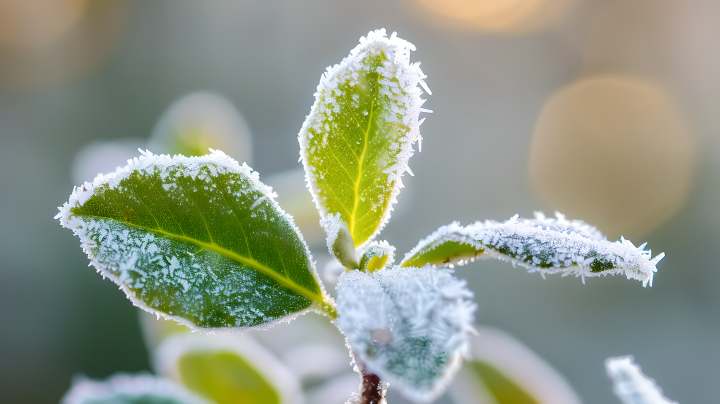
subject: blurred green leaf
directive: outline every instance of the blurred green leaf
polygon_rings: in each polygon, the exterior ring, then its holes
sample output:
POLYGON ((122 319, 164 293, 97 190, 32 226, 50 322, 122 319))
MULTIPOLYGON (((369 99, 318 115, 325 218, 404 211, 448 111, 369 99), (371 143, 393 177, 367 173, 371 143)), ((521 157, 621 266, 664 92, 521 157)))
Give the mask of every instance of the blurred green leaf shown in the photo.
POLYGON ((253 327, 278 321, 303 311, 315 302, 324 303, 324 297, 306 246, 289 216, 283 212, 274 200, 272 191, 258 180, 257 174, 245 165, 241 166, 222 152, 217 151, 210 155, 194 158, 145 155, 128 166, 76 190, 58 215, 62 225, 73 230, 81 239, 82 246, 97 269, 118 284, 136 305, 148 311, 164 315, 195 328, 253 327))
POLYGON ((234 352, 190 352, 180 357, 178 365, 183 384, 193 391, 201 395, 212 399, 219 404, 243 403, 248 404, 272 404, 281 403, 278 394, 270 383, 247 362, 234 352))
POLYGON ((488 391, 499 404, 541 404, 533 398, 518 385, 495 368, 486 362, 477 360, 473 360, 465 363, 481 381, 479 382, 486 386, 488 391))
POLYGON ((61 404, 214 404, 193 394, 181 386, 166 380, 146 374, 134 375, 118 374, 104 381, 95 381, 80 377, 75 379, 71 388, 61 400, 61 404))

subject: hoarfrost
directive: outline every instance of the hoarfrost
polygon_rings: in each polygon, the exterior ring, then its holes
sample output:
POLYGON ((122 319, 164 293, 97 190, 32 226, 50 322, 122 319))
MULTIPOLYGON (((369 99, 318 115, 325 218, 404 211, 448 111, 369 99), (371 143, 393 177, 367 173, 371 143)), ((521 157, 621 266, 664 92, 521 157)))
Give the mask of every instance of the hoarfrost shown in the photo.
POLYGON ((442 392, 460 366, 467 347, 468 333, 474 320, 475 305, 470 299, 474 296, 466 287, 466 283, 451 276, 449 270, 436 268, 428 265, 422 268, 387 267, 371 274, 360 271, 351 271, 341 275, 338 285, 338 326, 345 334, 355 356, 368 370, 400 390, 407 397, 415 401, 430 402, 442 392))
POLYGON ((75 376, 71 389, 61 398, 61 404, 92 404, 128 402, 160 402, 168 404, 212 404, 188 391, 180 385, 146 374, 131 375, 119 373, 104 381, 94 381, 82 376, 75 376))
POLYGON ((678 404, 677 401, 673 401, 664 396, 660 387, 656 384, 654 379, 647 377, 642 371, 639 365, 635 363, 633 356, 623 356, 619 357, 611 357, 606 360, 605 365, 608 375, 614 383, 613 390, 624 404, 678 404))
POLYGON ((454 263, 463 264, 478 257, 497 258, 542 274, 560 273, 564 276, 573 274, 582 278, 620 274, 626 275, 628 279, 636 279, 642 282, 643 286, 652 285, 654 274, 657 270, 656 265, 664 256, 663 252, 652 258, 651 250, 645 250, 646 243, 637 247, 630 241, 622 237, 617 242, 610 242, 595 228, 581 221, 567 221, 563 215, 556 211, 556 219, 548 219, 540 212, 535 212, 535 219, 520 219, 517 215, 502 223, 489 220, 476 223, 463 227, 457 222, 441 227, 418 244, 413 250, 406 254, 401 265, 421 259, 422 255, 432 251, 446 243, 451 242, 472 246, 476 250, 469 256, 461 256, 448 257, 446 264, 451 267, 454 263))
MULTIPOLYGON (((383 174, 382 183, 373 184, 373 187, 382 187, 384 191, 379 201, 371 201, 377 206, 385 206, 374 234, 358 246, 361 247, 371 240, 374 235, 381 231, 389 219, 393 204, 397 202, 396 198, 403 186, 402 175, 406 172, 411 172, 408 165, 409 159, 414 154, 413 143, 421 141, 419 114, 430 110, 421 108, 425 100, 421 98, 422 91, 420 86, 430 93, 424 81, 426 77, 420 68, 419 62, 410 63, 410 52, 415 50, 415 46, 409 42, 397 37, 395 32, 389 38, 384 28, 368 33, 341 63, 327 68, 320 81, 315 94, 316 100, 298 135, 301 158, 306 170, 306 180, 320 214, 324 218, 328 215, 327 196, 329 190, 324 182, 325 175, 318 175, 311 157, 321 149, 331 147, 328 138, 337 124, 333 119, 333 113, 340 111, 336 97, 342 96, 341 87, 346 84, 363 86, 359 79, 360 73, 367 73, 368 67, 364 64, 369 57, 385 55, 386 60, 376 69, 382 78, 378 81, 380 96, 386 97, 391 101, 381 119, 394 127, 402 126, 405 132, 396 139, 388 139, 393 161, 378 160, 378 166, 383 174), (318 134, 322 134, 322 141, 313 140, 318 134)), ((359 110, 357 115, 368 116, 367 110, 359 110)), ((382 155, 387 150, 377 151, 382 155)), ((355 182, 360 181, 360 175, 355 182)))

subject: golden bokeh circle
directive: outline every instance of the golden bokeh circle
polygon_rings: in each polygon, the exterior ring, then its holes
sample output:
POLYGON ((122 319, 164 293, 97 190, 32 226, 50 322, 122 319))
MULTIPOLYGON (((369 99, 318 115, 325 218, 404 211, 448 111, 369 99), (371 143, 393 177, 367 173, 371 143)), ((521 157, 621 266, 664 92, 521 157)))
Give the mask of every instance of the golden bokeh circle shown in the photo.
POLYGON ((547 27, 559 19, 567 11, 573 0, 415 0, 427 17, 436 22, 447 27, 454 28, 462 27, 468 29, 498 33, 515 34, 521 34, 547 27))
POLYGON ((529 160, 529 177, 531 184, 545 207, 565 213, 571 219, 581 219, 595 225, 613 240, 621 235, 630 236, 642 235, 654 229, 676 213, 685 201, 692 183, 696 159, 696 141, 678 107, 669 95, 655 85, 640 79, 618 76, 597 76, 579 81, 560 91, 547 101, 536 123, 529 160))

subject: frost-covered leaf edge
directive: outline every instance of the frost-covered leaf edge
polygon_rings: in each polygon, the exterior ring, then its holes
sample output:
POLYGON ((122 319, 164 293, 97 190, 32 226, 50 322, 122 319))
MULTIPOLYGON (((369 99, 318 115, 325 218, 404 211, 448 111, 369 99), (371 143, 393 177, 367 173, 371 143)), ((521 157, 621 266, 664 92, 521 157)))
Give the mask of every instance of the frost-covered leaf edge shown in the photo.
POLYGON ((90 261, 89 266, 94 266, 97 272, 113 281, 124 293, 134 306, 160 317, 171 319, 194 330, 211 334, 218 333, 245 333, 252 330, 265 330, 282 323, 288 323, 299 316, 314 310, 319 313, 334 315, 334 299, 327 293, 317 272, 311 252, 292 216, 285 212, 276 201, 277 194, 271 188, 259 180, 259 173, 253 170, 246 163, 240 164, 220 150, 209 149, 210 154, 194 157, 161 155, 156 155, 148 150, 138 149, 141 155, 128 161, 128 166, 119 167, 113 172, 106 174, 101 173, 91 182, 86 182, 82 185, 74 187, 68 201, 58 208, 59 212, 53 218, 59 220, 62 227, 72 230, 81 240, 81 246, 90 261), (116 276, 104 266, 95 260, 89 248, 92 244, 88 235, 73 225, 79 220, 72 215, 71 209, 77 206, 82 206, 93 194, 95 188, 112 182, 117 184, 135 171, 144 169, 156 164, 160 160, 176 165, 183 164, 193 166, 198 170, 209 163, 239 172, 246 176, 265 197, 283 218, 285 218, 297 234, 305 249, 308 259, 308 265, 316 282, 320 288, 323 299, 322 303, 313 298, 314 303, 307 308, 278 319, 253 327, 207 328, 197 326, 192 321, 154 309, 135 297, 133 292, 116 276))
POLYGON ((182 386, 168 380, 159 378, 146 373, 142 373, 134 375, 123 373, 118 373, 103 381, 97 381, 89 379, 83 375, 74 376, 71 388, 61 399, 60 404, 81 404, 88 400, 93 400, 111 397, 118 394, 135 394, 139 395, 148 394, 170 398, 185 404, 211 404, 215 401, 209 401, 194 394, 182 386))
POLYGON ((406 91, 412 89, 414 94, 408 94, 408 98, 414 102, 408 108, 410 119, 410 128, 401 147, 397 163, 393 165, 388 180, 389 185, 396 181, 390 195, 388 206, 381 219, 377 229, 371 236, 356 248, 362 248, 372 241, 382 230, 389 220, 400 191, 404 186, 402 179, 403 174, 407 172, 413 175, 408 164, 410 158, 414 155, 413 144, 418 141, 418 150, 421 151, 422 139, 419 128, 426 118, 419 119, 420 112, 429 113, 433 111, 421 107, 427 100, 421 98, 422 91, 416 86, 420 85, 429 95, 433 95, 424 80, 427 76, 420 70, 420 62, 409 63, 410 52, 416 50, 415 45, 398 37, 394 31, 388 39, 385 27, 374 31, 369 31, 367 35, 360 38, 360 43, 338 64, 328 66, 322 75, 315 94, 316 100, 305 120, 298 135, 300 146, 300 159, 305 169, 306 186, 311 194, 321 218, 325 219, 329 213, 322 203, 319 197, 313 189, 313 181, 308 173, 312 168, 308 162, 308 140, 306 132, 310 122, 319 112, 317 97, 323 89, 332 88, 329 84, 331 78, 337 75, 351 63, 355 57, 361 56, 364 48, 375 42, 379 42, 391 49, 398 48, 403 51, 388 56, 388 62, 396 65, 400 62, 404 62, 406 68, 416 75, 417 82, 407 87, 406 91))
MULTIPOLYGON (((567 221, 563 215, 556 211, 557 219, 548 219, 540 212, 535 212, 536 219, 521 219, 516 215, 502 223, 490 220, 483 222, 478 221, 463 228, 457 221, 439 228, 410 251, 406 255, 400 264, 402 266, 418 255, 431 251, 446 242, 450 241, 473 246, 476 250, 476 256, 467 257, 471 262, 478 258, 497 258, 525 268, 530 272, 539 272, 544 275, 560 273, 564 276, 572 274, 583 278, 621 274, 626 275, 628 279, 635 279, 643 282, 643 286, 652 285, 653 275, 657 271, 656 264, 666 256, 662 252, 651 259, 651 250, 645 250, 646 243, 638 247, 622 236, 617 242, 608 242, 596 228, 588 225, 581 221, 567 221), (584 256, 578 250, 572 254, 560 254, 556 256, 553 267, 543 268, 524 261, 517 254, 523 253, 523 249, 510 251, 517 256, 512 256, 502 252, 486 241, 490 240, 493 244, 498 242, 502 231, 508 232, 507 238, 525 236, 534 242, 544 238, 553 237, 578 244, 580 248, 588 248, 584 256), (593 271, 589 265, 595 261, 597 256, 613 263, 616 268, 593 271), (489 236, 483 241, 479 240, 481 235, 489 236), (619 265, 618 257, 626 265, 619 265), (592 251, 596 253, 592 256, 588 256, 592 251)), ((457 264, 463 265, 468 261, 461 258, 457 264)), ((454 264, 448 263, 449 268, 454 264)))
POLYGON ((266 380, 275 390, 278 394, 281 404, 303 404, 303 396, 299 381, 287 367, 266 348, 247 335, 240 337, 226 334, 222 335, 208 336, 194 333, 168 336, 157 348, 152 359, 154 368, 158 374, 180 384, 182 379, 176 365, 182 355, 193 352, 230 352, 240 357, 266 380))
POLYGON ((613 382, 613 391, 618 398, 625 404, 678 404, 678 402, 669 399, 663 395, 662 390, 657 384, 655 380, 649 377, 643 373, 641 368, 635 361, 633 356, 627 355, 628 356, 613 357, 607 358, 605 362, 606 371, 608 376, 613 382))

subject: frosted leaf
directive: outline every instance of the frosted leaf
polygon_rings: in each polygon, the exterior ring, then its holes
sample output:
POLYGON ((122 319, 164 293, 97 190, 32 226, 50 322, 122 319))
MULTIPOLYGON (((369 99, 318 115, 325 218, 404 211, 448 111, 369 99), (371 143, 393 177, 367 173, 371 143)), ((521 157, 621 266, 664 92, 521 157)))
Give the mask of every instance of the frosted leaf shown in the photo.
POLYGON ((210 331, 241 330, 286 321, 317 306, 327 307, 329 301, 317 277, 311 255, 292 219, 276 203, 271 189, 260 182, 257 174, 245 164, 241 165, 220 151, 213 151, 208 156, 192 157, 157 155, 147 152, 129 162, 128 166, 76 188, 57 216, 62 226, 70 229, 81 239, 81 246, 98 272, 114 281, 135 305, 147 311, 173 319, 195 329, 210 331))
POLYGON ((428 266, 421 268, 401 268, 396 266, 382 269, 371 274, 360 271, 350 271, 341 275, 338 285, 338 327, 346 334, 348 342, 357 358, 368 370, 401 391, 408 398, 418 401, 429 402, 441 393, 461 364, 476 306, 471 300, 474 294, 466 288, 465 281, 452 277, 449 271, 428 266))
POLYGON ((300 153, 305 169, 307 182, 321 217, 326 218, 328 214, 338 212, 347 225, 357 248, 375 236, 389 220, 391 207, 403 186, 402 175, 410 170, 407 162, 414 153, 413 144, 421 140, 419 114, 428 111, 421 108, 424 101, 421 97, 424 76, 418 63, 410 63, 410 52, 415 50, 415 46, 393 34, 388 38, 384 29, 368 33, 340 64, 330 67, 322 76, 315 95, 316 100, 299 133, 300 153))
POLYGON ((605 365, 608 375, 612 380, 614 384, 613 390, 615 395, 619 397, 623 404, 677 404, 677 402, 669 399, 664 396, 660 387, 656 385, 654 379, 647 377, 642 371, 639 365, 635 363, 633 356, 610 357, 605 361, 605 365))
POLYGON ((359 268, 355 254, 355 248, 352 237, 345 222, 344 222, 339 214, 329 214, 326 219, 320 219, 320 224, 326 232, 326 241, 329 253, 332 256, 345 267, 351 269, 355 269, 359 268))
POLYGON ((172 336, 166 339, 157 349, 154 356, 154 367, 160 375, 184 386, 195 393, 207 399, 219 403, 300 404, 304 402, 300 387, 299 381, 274 355, 248 335, 239 337, 235 335, 206 335, 192 333, 172 336))
POLYGON ((395 247, 391 246, 387 241, 384 240, 380 241, 375 241, 370 243, 367 247, 360 260, 360 270, 367 270, 371 273, 386 266, 392 266, 394 262, 394 257, 395 247))
POLYGON ((664 252, 651 258, 651 250, 644 250, 646 244, 637 247, 631 242, 623 238, 615 242, 609 242, 594 228, 580 221, 567 221, 562 214, 557 213, 557 219, 547 219, 540 212, 536 212, 536 219, 521 219, 516 216, 502 223, 491 221, 479 222, 463 227, 457 222, 441 227, 406 254, 400 266, 407 267, 429 264, 446 265, 452 268, 454 264, 462 265, 477 258, 498 258, 526 268, 531 272, 552 273, 589 277, 623 274, 629 279, 636 279, 643 282, 643 286, 652 285, 653 275, 657 270, 656 265, 664 256, 664 252))
POLYGON ((61 399, 61 404, 192 404, 213 404, 213 401, 208 401, 188 391, 179 385, 166 380, 157 378, 148 374, 131 375, 125 374, 117 374, 105 381, 93 381, 82 376, 74 378, 72 387, 61 399))

